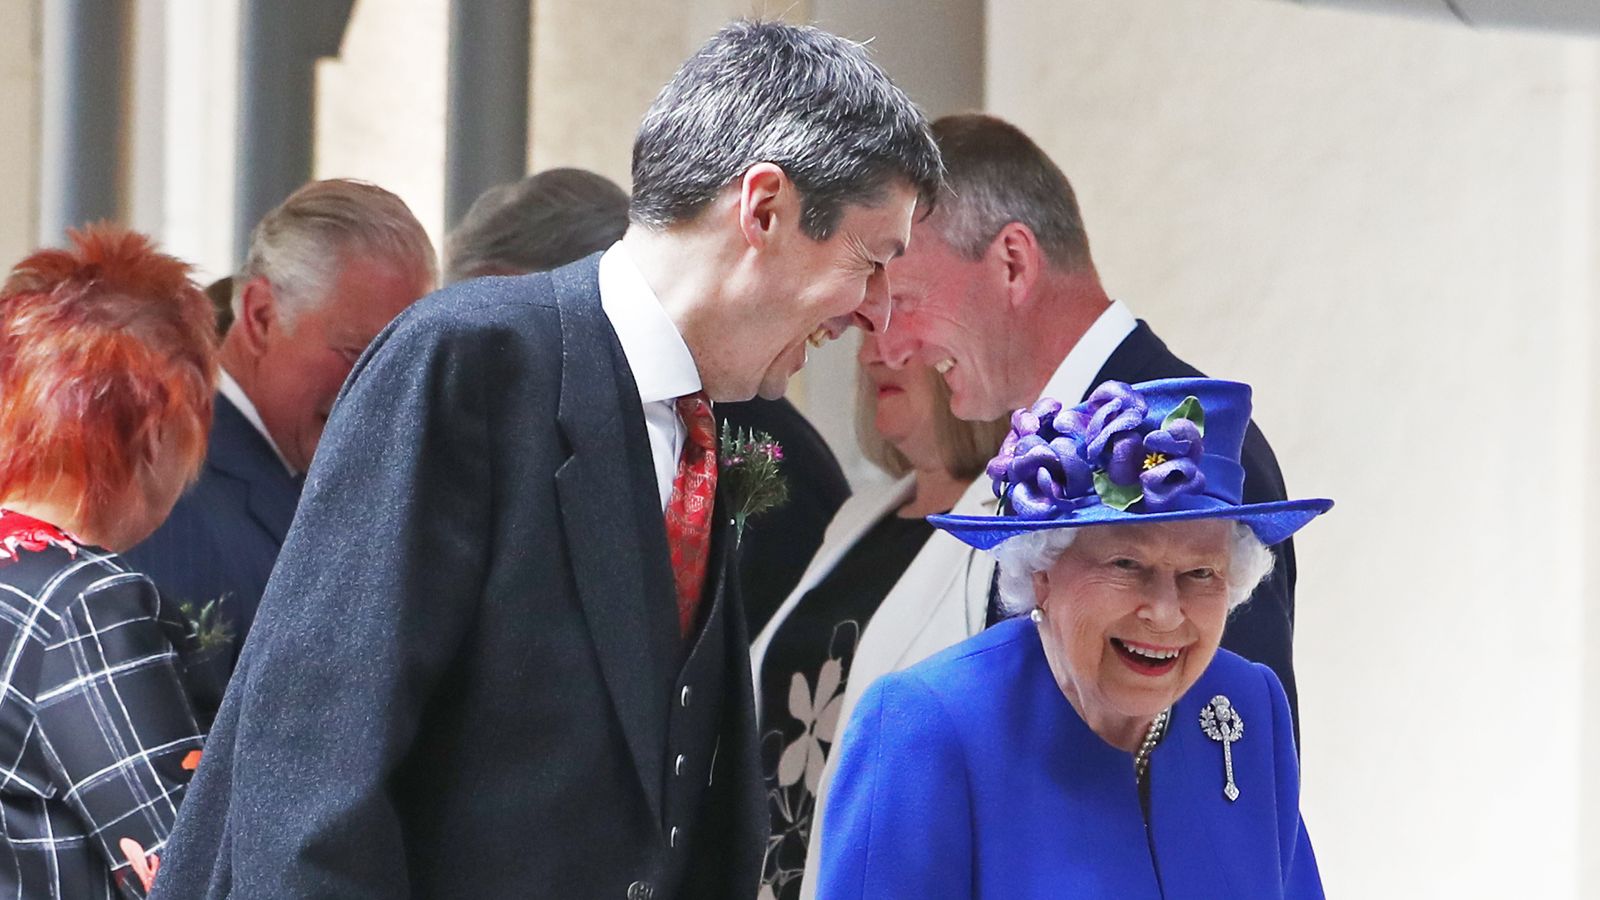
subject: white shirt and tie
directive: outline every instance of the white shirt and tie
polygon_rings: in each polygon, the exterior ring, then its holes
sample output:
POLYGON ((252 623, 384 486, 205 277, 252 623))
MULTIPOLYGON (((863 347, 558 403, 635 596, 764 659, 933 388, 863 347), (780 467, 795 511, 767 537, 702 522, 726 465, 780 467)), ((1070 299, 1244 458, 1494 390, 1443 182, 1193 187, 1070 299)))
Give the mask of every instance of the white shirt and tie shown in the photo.
POLYGON ((637 388, 645 421, 663 513, 669 502, 687 430, 676 409, 675 399, 700 391, 702 386, 697 366, 683 338, 620 240, 604 253, 599 264, 598 279, 602 308, 617 336, 637 388))

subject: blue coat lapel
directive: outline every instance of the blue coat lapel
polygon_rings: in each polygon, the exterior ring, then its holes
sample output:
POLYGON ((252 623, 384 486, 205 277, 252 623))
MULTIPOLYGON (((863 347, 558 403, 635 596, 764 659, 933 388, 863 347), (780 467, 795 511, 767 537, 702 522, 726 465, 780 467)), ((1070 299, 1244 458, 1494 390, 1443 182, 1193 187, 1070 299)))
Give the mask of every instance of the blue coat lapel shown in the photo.
POLYGON ((299 482, 292 478, 265 438, 225 396, 219 393, 216 397, 214 418, 206 464, 219 473, 243 482, 248 488, 247 509, 250 515, 272 539, 275 544, 281 546, 294 516, 300 494, 299 482))
POLYGON ((572 455, 556 472, 556 484, 576 586, 604 678, 654 816, 661 818, 667 695, 679 650, 672 574, 647 435, 631 373, 599 301, 596 264, 592 263, 556 271, 563 358, 558 420, 572 455))

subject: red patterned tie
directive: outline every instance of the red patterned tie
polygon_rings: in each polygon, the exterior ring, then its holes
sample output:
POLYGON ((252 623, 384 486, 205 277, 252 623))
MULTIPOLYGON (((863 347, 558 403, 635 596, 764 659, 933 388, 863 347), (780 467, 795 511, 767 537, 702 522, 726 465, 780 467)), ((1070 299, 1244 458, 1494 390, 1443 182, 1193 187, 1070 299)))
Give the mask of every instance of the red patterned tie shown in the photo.
POLYGON ((707 395, 699 392, 676 399, 676 408, 688 431, 678 464, 672 492, 665 512, 665 521, 678 600, 680 633, 687 638, 694 623, 706 575, 717 474, 715 427, 707 395))

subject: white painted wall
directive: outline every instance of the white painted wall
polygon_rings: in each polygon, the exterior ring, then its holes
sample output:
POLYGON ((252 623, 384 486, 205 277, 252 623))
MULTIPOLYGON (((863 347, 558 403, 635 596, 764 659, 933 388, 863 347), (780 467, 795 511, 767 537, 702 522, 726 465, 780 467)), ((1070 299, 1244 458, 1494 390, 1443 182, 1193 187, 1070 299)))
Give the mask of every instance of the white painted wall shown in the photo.
POLYGON ((1579 723, 1600 642, 1585 639, 1592 488, 1544 450, 1585 447, 1593 430, 1595 199, 1596 43, 1455 27, 1248 0, 990 0, 988 106, 1028 130, 1075 181, 1105 282, 1197 366, 1257 385, 1258 420, 1273 441, 1294 496, 1334 496, 1340 505, 1299 540, 1298 659, 1304 734, 1305 809, 1331 897, 1572 897, 1580 895, 1580 827, 1595 827, 1578 790, 1595 778, 1581 763, 1579 723))

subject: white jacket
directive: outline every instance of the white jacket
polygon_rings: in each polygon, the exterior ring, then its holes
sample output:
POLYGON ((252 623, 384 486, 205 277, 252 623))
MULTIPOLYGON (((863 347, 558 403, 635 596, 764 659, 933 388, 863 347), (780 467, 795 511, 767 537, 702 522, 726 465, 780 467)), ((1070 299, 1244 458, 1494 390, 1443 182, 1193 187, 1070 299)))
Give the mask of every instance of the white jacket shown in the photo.
MULTIPOLYGON (((907 667, 984 629, 989 589, 994 567, 993 556, 972 549, 944 532, 935 531, 882 602, 861 635, 850 669, 833 742, 818 788, 801 895, 806 900, 815 896, 826 798, 838 761, 838 751, 854 708, 866 688, 880 675, 907 667)), ((909 475, 896 482, 863 491, 845 502, 828 528, 822 544, 798 584, 752 643, 751 656, 758 711, 761 707, 761 665, 774 634, 809 590, 829 574, 850 548, 885 515, 891 514, 912 496, 914 476, 909 475)), ((969 487, 951 512, 966 515, 993 515, 997 502, 986 474, 969 487)))

